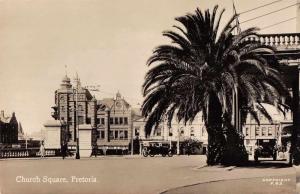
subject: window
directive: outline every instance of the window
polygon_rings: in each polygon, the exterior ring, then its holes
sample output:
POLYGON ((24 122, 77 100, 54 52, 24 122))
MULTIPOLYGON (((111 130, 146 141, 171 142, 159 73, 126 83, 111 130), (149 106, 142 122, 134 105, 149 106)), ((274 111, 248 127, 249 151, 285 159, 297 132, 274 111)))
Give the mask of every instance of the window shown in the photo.
POLYGON ((190 135, 191 137, 195 136, 194 129, 194 127, 191 127, 190 130, 190 135))
POLYGON ((69 111, 72 112, 73 110, 73 109, 72 105, 69 105, 69 111))
POLYGON ((116 125, 119 124, 118 119, 118 117, 115 117, 115 123, 116 125))
POLYGON ((121 117, 119 118, 120 124, 121 126, 123 123, 123 118, 121 117))
POLYGON ((127 125, 128 123, 128 118, 126 117, 124 117, 124 124, 127 125))
POLYGON ((83 124, 85 122, 83 122, 84 120, 83 116, 78 116, 78 124, 83 124))
POLYGON ((249 128, 247 126, 245 132, 246 130, 246 136, 249 136, 249 128))
POLYGON ((273 135, 273 131, 272 127, 268 127, 268 136, 272 136, 273 135))
POLYGON ((60 119, 64 121, 64 117, 60 117, 62 118, 60 119))
POLYGON ((86 124, 91 124, 91 118, 86 118, 86 124))
POLYGON ((100 118, 96 118, 96 123, 97 125, 100 124, 100 118))
POLYGON ((110 131, 109 134, 110 139, 114 139, 114 136, 113 131, 110 131))
POLYGON ((78 106, 78 111, 83 111, 83 107, 80 103, 78 106))
POLYGON ((128 139, 128 131, 126 129, 124 132, 124 139, 128 139))
POLYGON ((61 106, 61 111, 64 112, 65 111, 65 107, 63 106, 61 106))
POLYGON ((124 138, 124 131, 122 129, 119 133, 119 138, 122 139, 124 138))
POLYGON ((266 131, 266 127, 262 127, 262 136, 265 136, 267 134, 266 131))
POLYGON ((255 128, 255 135, 258 136, 260 135, 260 129, 257 125, 255 128))
POLYGON ((119 131, 117 130, 116 129, 114 138, 117 139, 118 139, 118 137, 119 131))
POLYGON ((113 124, 113 118, 110 118, 110 124, 113 124))
POLYGON ((101 130, 100 133, 100 139, 104 139, 105 137, 105 131, 101 130))
MULTIPOLYGON (((140 127, 135 127, 135 136, 139 136, 140 127)), ((121 124, 121 123, 120 122, 120 124, 121 124)))
MULTIPOLYGON (((103 118, 101 118, 101 124, 104 125, 105 125, 105 119, 103 118)), ((100 121, 99 120, 99 122, 100 122, 100 121)))
POLYGON ((72 121, 72 117, 68 117, 68 121, 71 122, 72 121))

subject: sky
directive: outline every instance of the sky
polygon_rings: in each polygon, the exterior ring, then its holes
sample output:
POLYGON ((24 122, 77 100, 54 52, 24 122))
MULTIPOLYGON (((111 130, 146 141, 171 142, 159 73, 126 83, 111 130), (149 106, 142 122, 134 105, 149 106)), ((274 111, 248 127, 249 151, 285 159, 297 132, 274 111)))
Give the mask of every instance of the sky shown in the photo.
MULTIPOLYGON (((134 107, 142 103, 143 99, 141 92, 141 85, 148 69, 146 62, 155 47, 161 44, 170 43, 168 39, 162 36, 162 31, 175 29, 171 27, 177 23, 173 18, 193 12, 198 6, 201 10, 210 9, 217 4, 226 10, 222 20, 223 25, 233 15, 232 0, 108 0, 0 0, 0 110, 4 110, 9 116, 13 111, 21 123, 26 133, 36 132, 41 130, 45 121, 51 119, 51 108, 54 104, 54 91, 58 89, 62 79, 66 73, 73 80, 77 71, 83 86, 94 85, 100 85, 100 92, 94 93, 97 99, 113 97, 117 91, 134 107)), ((241 29, 256 26, 261 28, 296 16, 296 5, 285 10, 242 24, 241 29)), ((241 15, 239 19, 242 22, 255 17, 296 3, 296 0, 283 0, 272 5, 250 12, 241 15)), ((235 5, 238 13, 272 2, 273 0, 235 0, 235 5)), ((296 19, 282 24, 262 30, 261 33, 296 33, 296 19)))

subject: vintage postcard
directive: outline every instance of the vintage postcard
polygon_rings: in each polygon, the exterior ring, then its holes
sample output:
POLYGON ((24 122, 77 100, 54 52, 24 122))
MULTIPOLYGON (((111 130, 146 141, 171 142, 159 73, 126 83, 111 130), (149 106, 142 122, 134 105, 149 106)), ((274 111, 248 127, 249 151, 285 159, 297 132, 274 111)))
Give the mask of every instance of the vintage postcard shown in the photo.
POLYGON ((193 194, 291 194, 300 193, 300 45, 300 0, 116 0, 0 0, 0 194, 193 194))

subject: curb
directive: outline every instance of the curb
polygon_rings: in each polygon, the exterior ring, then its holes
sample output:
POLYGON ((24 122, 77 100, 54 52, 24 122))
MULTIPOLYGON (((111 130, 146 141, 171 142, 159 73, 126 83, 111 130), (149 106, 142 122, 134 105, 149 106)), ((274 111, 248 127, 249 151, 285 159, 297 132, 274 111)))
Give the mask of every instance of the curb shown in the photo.
MULTIPOLYGON (((263 176, 258 176, 256 177, 247 177, 241 178, 225 179, 219 179, 207 181, 195 183, 193 184, 181 186, 167 189, 161 192, 157 192, 160 194, 164 194, 172 190, 183 188, 199 185, 203 184, 212 183, 225 181, 229 181, 240 180, 248 179, 263 178, 264 176, 262 177, 263 176)), ((287 174, 285 175, 280 175, 279 177, 283 176, 287 176, 291 174, 287 174)), ((274 177, 272 176, 265 176, 267 177, 274 177)))

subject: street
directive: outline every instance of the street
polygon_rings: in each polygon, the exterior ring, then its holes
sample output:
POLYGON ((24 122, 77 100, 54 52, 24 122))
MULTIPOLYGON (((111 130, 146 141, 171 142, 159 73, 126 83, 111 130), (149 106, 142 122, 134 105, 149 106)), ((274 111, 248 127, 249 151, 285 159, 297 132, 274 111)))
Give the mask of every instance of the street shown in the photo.
POLYGON ((297 166, 296 169, 296 184, 297 194, 300 194, 300 166, 297 166))
POLYGON ((292 167, 288 167, 280 162, 263 161, 259 166, 239 167, 222 167, 218 166, 210 167, 205 166, 205 156, 186 156, 162 157, 158 156, 153 158, 149 157, 131 156, 117 157, 119 156, 111 156, 107 157, 85 158, 78 160, 71 158, 64 160, 57 158, 33 159, 18 159, 0 160, 0 194, 14 194, 18 193, 31 194, 76 193, 80 194, 85 193, 91 194, 96 193, 115 194, 120 193, 130 194, 141 193, 150 194, 166 192, 167 193, 199 193, 208 194, 220 187, 219 191, 227 185, 246 185, 243 187, 238 187, 233 190, 226 190, 225 194, 232 193, 245 193, 242 189, 259 188, 264 193, 265 189, 270 188, 271 183, 269 178, 281 178, 285 179, 280 185, 272 186, 273 193, 290 192, 295 193, 295 169, 292 167), (202 188, 194 187, 182 187, 189 185, 198 185, 200 183, 202 188), (219 183, 218 187, 213 186, 219 183))

